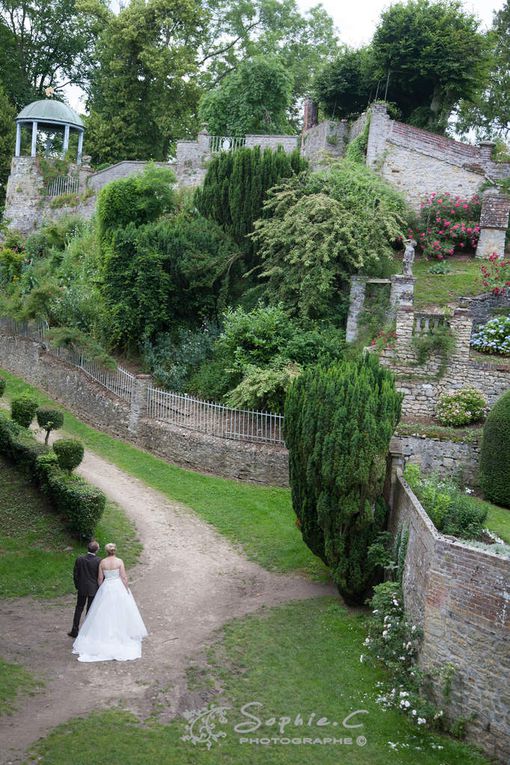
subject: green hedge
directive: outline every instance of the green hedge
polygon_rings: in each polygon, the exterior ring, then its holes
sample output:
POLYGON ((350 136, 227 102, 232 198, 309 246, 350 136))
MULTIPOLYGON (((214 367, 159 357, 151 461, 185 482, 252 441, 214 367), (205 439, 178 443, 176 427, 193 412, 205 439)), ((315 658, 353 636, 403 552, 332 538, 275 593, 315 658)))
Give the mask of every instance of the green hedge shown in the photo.
POLYGON ((490 411, 483 430, 480 459, 480 483, 485 499, 502 506, 510 508, 510 389, 498 399, 490 411))
POLYGON ((95 528, 103 513, 106 499, 103 493, 79 477, 70 474, 59 467, 56 455, 43 444, 37 442, 29 431, 0 413, 0 453, 21 468, 27 471, 31 478, 48 497, 51 503, 63 518, 71 533, 79 538, 88 539, 93 537, 95 528))

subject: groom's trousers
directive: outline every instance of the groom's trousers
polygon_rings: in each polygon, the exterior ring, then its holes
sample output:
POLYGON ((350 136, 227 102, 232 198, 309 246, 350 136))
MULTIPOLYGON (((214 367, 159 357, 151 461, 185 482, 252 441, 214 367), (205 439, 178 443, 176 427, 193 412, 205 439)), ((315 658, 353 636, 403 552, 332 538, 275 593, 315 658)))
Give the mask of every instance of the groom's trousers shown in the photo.
POLYGON ((77 596, 77 601, 75 609, 73 621, 72 632, 78 634, 81 616, 85 605, 87 605, 86 612, 87 614, 93 601, 95 596, 94 595, 90 595, 78 593, 77 596))

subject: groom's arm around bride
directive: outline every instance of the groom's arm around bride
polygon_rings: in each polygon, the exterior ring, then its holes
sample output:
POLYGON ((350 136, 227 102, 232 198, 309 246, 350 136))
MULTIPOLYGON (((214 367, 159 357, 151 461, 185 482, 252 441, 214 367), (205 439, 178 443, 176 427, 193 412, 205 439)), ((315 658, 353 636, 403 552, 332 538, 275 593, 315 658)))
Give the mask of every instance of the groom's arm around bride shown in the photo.
POLYGON ((101 558, 97 554, 100 545, 95 541, 88 543, 88 553, 77 558, 74 565, 73 576, 74 582, 77 592, 77 600, 74 614, 72 630, 67 634, 71 637, 76 637, 78 634, 81 616, 86 604, 88 611, 97 592, 98 588, 98 571, 101 558))

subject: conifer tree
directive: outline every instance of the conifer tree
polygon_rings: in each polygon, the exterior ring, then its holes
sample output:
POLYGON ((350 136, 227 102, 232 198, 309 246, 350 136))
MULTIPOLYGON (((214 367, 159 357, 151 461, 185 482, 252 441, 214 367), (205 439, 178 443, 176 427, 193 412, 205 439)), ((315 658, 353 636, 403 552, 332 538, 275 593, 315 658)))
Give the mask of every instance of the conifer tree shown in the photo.
POLYGON ((386 457, 390 440, 399 419, 402 396, 396 391, 392 374, 380 366, 377 357, 369 355, 357 361, 345 361, 331 367, 310 367, 293 383, 287 395, 285 407, 285 436, 289 454, 289 466, 293 505, 305 544, 328 565, 339 591, 347 603, 363 603, 377 575, 377 568, 367 560, 368 549, 379 532, 385 528, 387 511, 381 495, 385 477, 386 457))

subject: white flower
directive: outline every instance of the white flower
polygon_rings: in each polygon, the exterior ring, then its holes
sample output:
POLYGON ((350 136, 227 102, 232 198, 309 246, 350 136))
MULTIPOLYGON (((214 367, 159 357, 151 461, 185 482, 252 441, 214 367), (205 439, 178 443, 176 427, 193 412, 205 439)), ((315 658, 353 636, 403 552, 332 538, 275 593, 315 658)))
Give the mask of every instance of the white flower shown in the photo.
MULTIPOLYGON (((403 708, 409 708, 411 705, 408 699, 402 699, 400 702, 400 706, 403 708)), ((419 719, 421 719, 420 717, 419 719)))
POLYGON ((370 645, 370 641, 371 642, 369 637, 367 637, 364 642, 363 644, 366 646, 370 645))
POLYGON ((388 635, 388 630, 386 629, 382 632, 382 635, 385 639, 388 635))
POLYGON ((421 717, 418 717, 417 722, 418 725, 421 725, 426 724, 426 719, 421 717))
POLYGON ((442 717, 444 712, 442 711, 444 710, 439 710, 434 716, 434 720, 436 720, 442 717))
POLYGON ((404 698, 409 696, 409 692, 404 691, 400 691, 400 697, 404 698))
POLYGON ((469 488, 470 487, 465 487, 465 493, 468 494, 473 494, 473 489, 469 488))
POLYGON ((360 656, 360 661, 362 664, 364 660, 364 656, 362 653, 360 656))
POLYGON ((395 597, 392 602, 394 606, 399 606, 399 602, 395 597))
POLYGON ((416 709, 413 709, 411 713, 414 717, 415 715, 416 717, 417 713, 416 709))
POLYGON ((411 629, 412 632, 415 632, 417 628, 416 629, 416 625, 413 625, 411 629))
POLYGON ((396 743, 389 741, 388 740, 388 745, 389 745, 391 749, 396 750, 397 748, 397 743, 396 743))

